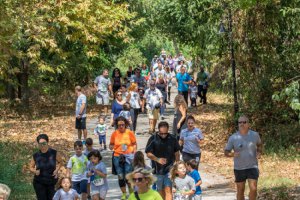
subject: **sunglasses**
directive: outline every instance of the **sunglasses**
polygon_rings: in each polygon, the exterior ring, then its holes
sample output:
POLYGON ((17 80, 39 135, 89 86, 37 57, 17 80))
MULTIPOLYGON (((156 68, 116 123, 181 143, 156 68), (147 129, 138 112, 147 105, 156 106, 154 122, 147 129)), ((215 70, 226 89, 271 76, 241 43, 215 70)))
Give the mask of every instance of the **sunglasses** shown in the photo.
POLYGON ((49 143, 46 142, 37 143, 41 146, 45 146, 49 143))
POLYGON ((242 124, 247 124, 247 121, 240 121, 237 123, 242 124))
POLYGON ((122 94, 117 94, 117 96, 122 96, 122 94))
POLYGON ((145 177, 141 178, 142 177, 138 178, 133 178, 133 182, 142 182, 144 178, 145 177))

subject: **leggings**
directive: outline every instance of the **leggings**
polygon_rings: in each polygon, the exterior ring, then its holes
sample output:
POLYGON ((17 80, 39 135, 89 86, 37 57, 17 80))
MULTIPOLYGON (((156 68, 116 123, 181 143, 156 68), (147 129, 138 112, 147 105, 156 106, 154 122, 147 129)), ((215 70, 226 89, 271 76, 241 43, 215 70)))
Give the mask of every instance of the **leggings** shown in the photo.
POLYGON ((132 128, 134 132, 136 131, 137 121, 138 116, 139 112, 139 109, 131 108, 133 109, 130 109, 132 124, 132 128))
POLYGON ((55 191, 54 186, 56 185, 49 185, 40 183, 34 180, 33 182, 33 186, 36 193, 37 200, 52 200, 55 193, 55 191))

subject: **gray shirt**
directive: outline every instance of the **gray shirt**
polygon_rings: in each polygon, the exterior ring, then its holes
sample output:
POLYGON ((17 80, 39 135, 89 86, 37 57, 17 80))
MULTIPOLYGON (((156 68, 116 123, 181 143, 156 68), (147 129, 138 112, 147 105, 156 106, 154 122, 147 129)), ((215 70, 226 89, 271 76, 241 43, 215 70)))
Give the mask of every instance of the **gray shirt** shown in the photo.
POLYGON ((257 145, 261 144, 261 140, 259 135, 258 133, 251 130, 249 130, 247 134, 243 135, 238 132, 231 135, 225 148, 226 151, 229 151, 234 150, 234 152, 238 152, 240 153, 238 157, 234 157, 234 169, 236 170, 240 170, 254 168, 258 168, 258 161, 256 156, 257 154, 257 145))
POLYGON ((192 190, 196 191, 195 182, 190 176, 187 175, 183 178, 176 177, 174 181, 174 187, 176 190, 176 192, 174 194, 174 200, 191 200, 193 199, 193 195, 183 195, 180 193, 192 190))
POLYGON ((111 85, 111 81, 110 78, 106 78, 102 75, 101 75, 97 77, 96 78, 94 82, 96 85, 97 83, 98 91, 99 92, 107 92, 108 90, 108 86, 111 85))
POLYGON ((76 118, 79 114, 83 114, 80 116, 84 118, 85 116, 86 118, 86 113, 87 99, 85 95, 84 94, 80 94, 77 99, 76 104, 76 112, 75 110, 76 118), (85 103, 85 107, 83 111, 81 112, 83 113, 79 113, 80 111, 80 109, 83 103, 84 105, 85 103))
MULTIPOLYGON (((94 176, 94 180, 92 181, 91 179, 91 190, 93 191, 97 190, 98 191, 101 189, 108 190, 109 187, 108 186, 107 178, 100 177, 100 176, 95 174, 94 176), (100 182, 99 181, 101 178, 103 182, 101 185, 97 186, 96 182, 100 182)), ((89 168, 89 172, 90 171, 94 169, 101 171, 103 174, 107 174, 106 164, 105 166, 104 162, 100 161, 96 166, 93 163, 89 163, 88 170, 89 168)))
POLYGON ((57 191, 54 196, 53 199, 54 200, 74 200, 76 196, 78 199, 79 197, 79 196, 77 192, 75 192, 77 191, 71 188, 68 192, 65 192, 62 188, 58 190, 57 191))
POLYGON ((200 129, 196 128, 195 128, 191 131, 190 132, 187 128, 182 130, 181 129, 180 138, 180 139, 184 141, 183 149, 183 153, 184 152, 192 154, 197 154, 201 153, 200 146, 197 140, 203 140, 204 138, 202 133, 200 129))
POLYGON ((155 73, 155 77, 158 78, 162 77, 165 78, 166 78, 166 71, 163 69, 159 70, 161 69, 157 68, 154 73, 155 73))

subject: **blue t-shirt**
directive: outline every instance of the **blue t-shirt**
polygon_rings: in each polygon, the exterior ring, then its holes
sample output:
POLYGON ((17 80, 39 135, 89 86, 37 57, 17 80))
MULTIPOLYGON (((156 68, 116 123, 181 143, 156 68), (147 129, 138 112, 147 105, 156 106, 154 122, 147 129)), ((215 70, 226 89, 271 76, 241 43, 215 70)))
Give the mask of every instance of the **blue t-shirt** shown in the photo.
POLYGON ((123 105, 120 104, 116 101, 114 101, 112 105, 112 112, 114 115, 113 119, 116 119, 118 117, 120 113, 123 109, 123 105))
MULTIPOLYGON (((189 177, 190 176, 194 179, 195 183, 196 185, 199 180, 202 180, 199 173, 195 168, 193 171, 189 173, 189 177)), ((196 190, 194 194, 197 195, 203 194, 202 193, 202 191, 200 186, 196 186, 196 190)))
POLYGON ((191 77, 188 73, 181 74, 183 73, 177 73, 176 77, 178 84, 178 91, 182 92, 187 91, 188 91, 189 87, 189 85, 188 84, 184 84, 183 82, 187 82, 193 79, 191 77))

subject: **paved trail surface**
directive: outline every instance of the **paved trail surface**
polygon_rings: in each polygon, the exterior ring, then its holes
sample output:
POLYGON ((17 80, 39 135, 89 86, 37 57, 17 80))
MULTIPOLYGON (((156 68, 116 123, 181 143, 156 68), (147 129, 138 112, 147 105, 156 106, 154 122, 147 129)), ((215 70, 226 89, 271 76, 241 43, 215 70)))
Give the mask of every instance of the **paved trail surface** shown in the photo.
MULTIPOLYGON (((206 165, 204 159, 199 167, 199 171, 201 175, 203 182, 202 188, 203 190, 203 200, 235 200, 235 192, 229 185, 229 180, 222 176, 221 175, 209 172, 210 170, 210 166, 206 165)), ((102 151, 101 153, 108 170, 108 177, 109 189, 108 194, 106 199, 113 200, 119 200, 121 197, 121 192, 119 188, 118 183, 117 176, 111 174, 111 168, 112 164, 111 159, 112 151, 108 150, 106 151, 102 151)), ((138 117, 137 131, 138 135, 135 137, 137 138, 138 150, 144 152, 147 141, 149 137, 148 132, 148 119, 146 114, 140 114, 138 117)), ((173 100, 176 95, 176 88, 173 87, 171 97, 171 105, 167 105, 165 119, 170 125, 172 127, 174 108, 173 107, 173 100)), ((97 122, 97 118, 92 119, 88 119, 87 124, 88 133, 88 137, 93 138, 95 148, 99 148, 98 142, 98 138, 93 134, 93 130, 96 126, 97 122)), ((107 144, 109 144, 109 139, 114 129, 110 128, 107 133, 107 144)), ((149 163, 148 158, 145 162, 149 163)), ((171 127, 170 132, 173 131, 171 127)))

